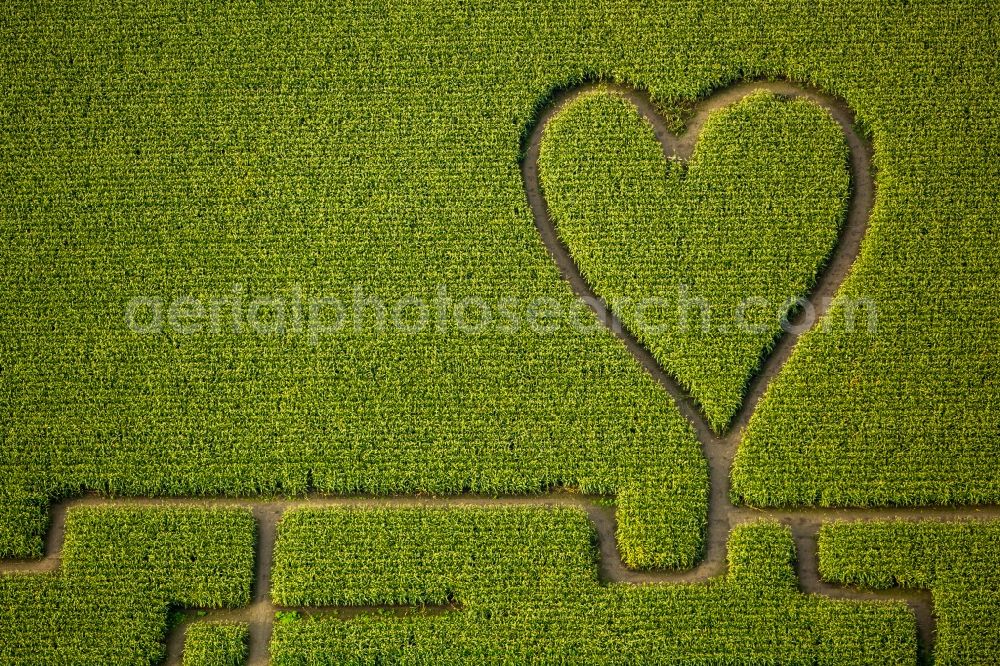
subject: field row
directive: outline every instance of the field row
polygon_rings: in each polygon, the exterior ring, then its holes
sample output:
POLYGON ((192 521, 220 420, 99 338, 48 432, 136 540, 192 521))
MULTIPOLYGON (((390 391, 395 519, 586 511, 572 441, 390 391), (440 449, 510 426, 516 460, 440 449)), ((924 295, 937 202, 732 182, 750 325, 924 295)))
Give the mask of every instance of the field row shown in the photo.
POLYGON ((462 610, 442 615, 367 615, 347 623, 331 616, 276 623, 271 648, 276 665, 355 664, 387 662, 420 664, 519 663, 655 664, 727 661, 912 664, 916 653, 916 632, 912 615, 904 604, 837 601, 802 594, 797 590, 792 539, 783 526, 767 522, 736 528, 730 538, 729 576, 705 584, 637 586, 601 583, 597 576, 592 528, 578 511, 500 509, 461 512, 438 510, 300 510, 285 517, 275 553, 274 596, 280 604, 384 605, 459 603, 462 610))

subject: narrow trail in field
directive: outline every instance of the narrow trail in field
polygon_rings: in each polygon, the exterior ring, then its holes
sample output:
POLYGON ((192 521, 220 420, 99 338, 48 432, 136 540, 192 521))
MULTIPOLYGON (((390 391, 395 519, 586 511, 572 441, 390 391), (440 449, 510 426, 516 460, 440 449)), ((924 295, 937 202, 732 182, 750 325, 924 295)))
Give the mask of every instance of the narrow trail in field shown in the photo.
MULTIPOLYGON (((869 591, 825 583, 819 576, 816 543, 819 526, 827 521, 1000 519, 999 506, 837 509, 822 508, 756 509, 731 503, 728 476, 744 431, 762 395, 789 357, 800 335, 822 318, 857 257, 875 199, 870 147, 855 133, 853 112, 840 100, 785 82, 754 82, 731 85, 698 104, 682 136, 673 135, 646 94, 615 84, 585 84, 555 95, 537 120, 527 141, 521 166, 525 190, 541 238, 574 292, 591 306, 601 321, 621 340, 641 366, 667 391, 694 429, 709 466, 711 488, 705 554, 698 566, 686 571, 636 571, 624 565, 617 547, 615 510, 588 496, 565 491, 529 496, 497 497, 464 495, 445 497, 415 496, 332 496, 312 494, 299 499, 207 498, 106 498, 91 494, 53 504, 44 558, 30 561, 0 561, 0 572, 52 572, 60 566, 67 511, 73 507, 113 505, 212 507, 246 507, 253 512, 258 530, 253 597, 249 607, 185 612, 186 618, 168 637, 166 664, 180 664, 186 625, 197 620, 244 622, 250 624, 250 665, 268 664, 268 646, 278 608, 270 598, 270 581, 277 526, 284 512, 299 507, 491 507, 510 506, 575 507, 587 512, 598 536, 600 574, 604 581, 635 584, 700 583, 727 573, 726 542, 732 527, 769 517, 790 527, 797 550, 797 571, 802 592, 853 600, 898 600, 907 603, 917 617, 922 661, 931 661, 935 628, 930 592, 898 589, 869 591), (557 234, 538 182, 538 156, 544 127, 561 108, 581 94, 596 89, 606 89, 629 99, 652 126, 666 156, 688 159, 708 114, 759 90, 812 100, 825 108, 842 129, 851 154, 852 198, 839 243, 808 298, 810 305, 794 316, 750 383, 742 406, 725 434, 717 435, 708 425, 694 400, 671 375, 662 369, 648 351, 592 291, 557 234)), ((338 607, 289 609, 305 613, 331 613, 347 618, 374 608, 338 607)), ((455 607, 441 607, 430 612, 450 612, 455 607)), ((392 607, 400 614, 412 611, 407 607, 392 607)))

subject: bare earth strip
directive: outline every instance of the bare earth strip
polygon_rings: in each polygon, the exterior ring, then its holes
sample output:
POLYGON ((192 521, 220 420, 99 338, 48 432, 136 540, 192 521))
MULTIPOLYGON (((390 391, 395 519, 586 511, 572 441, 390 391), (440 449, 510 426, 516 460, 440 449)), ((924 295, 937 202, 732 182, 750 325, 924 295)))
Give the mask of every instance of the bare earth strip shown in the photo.
MULTIPOLYGON (((455 508, 521 506, 578 508, 586 512, 598 536, 600 574, 603 581, 632 584, 672 584, 701 582, 726 574, 725 533, 721 542, 708 545, 706 558, 694 569, 676 572, 634 571, 623 564, 615 540, 616 522, 614 508, 598 502, 599 498, 564 491, 532 496, 499 497, 465 495, 452 497, 394 496, 334 496, 314 495, 298 499, 175 498, 153 497, 112 499, 91 494, 54 505, 43 560, 0 561, 0 573, 22 572, 41 573, 57 571, 60 565, 67 513, 72 508, 122 505, 160 507, 249 508, 257 522, 257 535, 254 590, 252 604, 244 608, 208 610, 203 619, 248 623, 250 627, 250 665, 259 666, 269 663, 268 646, 275 613, 280 610, 297 610, 304 613, 333 613, 345 618, 372 610, 376 607, 285 608, 274 605, 269 596, 271 567, 278 523, 285 511, 300 508, 346 507, 364 508, 451 507, 455 508)), ((930 656, 934 629, 930 593, 922 590, 891 590, 867 591, 824 583, 819 577, 815 538, 821 524, 833 520, 858 520, 898 519, 909 520, 1000 519, 1000 506, 966 507, 834 509, 761 510, 730 505, 722 513, 727 526, 771 518, 791 527, 797 548, 796 567, 802 591, 837 598, 859 600, 895 599, 905 601, 917 615, 923 657, 930 656)), ((180 664, 185 625, 195 618, 196 610, 189 610, 187 620, 168 637, 166 664, 180 664)), ((406 613, 407 607, 398 607, 397 612, 406 613)), ((454 607, 429 610, 450 611, 454 607)))
MULTIPOLYGON (((207 611, 206 619, 250 623, 250 665, 268 664, 268 646, 275 614, 280 609, 270 601, 270 576, 278 522, 286 510, 305 507, 445 507, 506 506, 575 507, 586 511, 598 535, 601 578, 606 581, 639 584, 699 583, 726 574, 726 540, 733 526, 765 518, 778 520, 791 528, 797 549, 797 571, 802 592, 855 600, 894 599, 905 601, 917 616, 922 660, 930 661, 935 629, 930 593, 922 590, 867 591, 823 583, 818 574, 816 535, 821 524, 833 520, 915 520, 1000 519, 1000 506, 840 509, 818 508, 760 510, 732 504, 729 493, 730 469, 745 427, 768 385, 789 358, 797 340, 812 322, 820 321, 857 258, 875 199, 870 146, 855 132, 853 112, 840 100, 787 82, 744 82, 724 88, 699 104, 681 136, 673 135, 646 94, 615 84, 586 84, 556 94, 539 116, 527 140, 521 166, 524 185, 538 231, 561 272, 576 294, 590 305, 601 321, 624 343, 639 364, 669 393, 694 429, 709 465, 711 488, 705 558, 694 569, 678 572, 635 571, 623 565, 615 540, 616 524, 615 511, 592 498, 566 491, 520 497, 339 496, 309 495, 300 499, 151 498, 111 499, 90 495, 54 504, 43 560, 0 561, 0 572, 50 572, 59 569, 67 512, 71 507, 122 504, 141 506, 242 507, 251 508, 257 524, 256 571, 252 605, 244 608, 207 611), (747 388, 745 400, 726 433, 718 436, 708 425, 694 400, 657 362, 592 291, 557 234, 538 182, 538 157, 543 130, 557 111, 582 93, 597 89, 609 90, 630 100, 653 128, 666 156, 688 159, 708 114, 759 90, 811 100, 826 109, 843 130, 851 155, 852 199, 838 245, 808 298, 813 312, 807 307, 795 315, 747 388)), ((168 664, 180 664, 185 625, 195 616, 191 610, 186 621, 168 637, 168 664)), ((369 608, 295 609, 305 613, 330 612, 347 618, 369 608)))

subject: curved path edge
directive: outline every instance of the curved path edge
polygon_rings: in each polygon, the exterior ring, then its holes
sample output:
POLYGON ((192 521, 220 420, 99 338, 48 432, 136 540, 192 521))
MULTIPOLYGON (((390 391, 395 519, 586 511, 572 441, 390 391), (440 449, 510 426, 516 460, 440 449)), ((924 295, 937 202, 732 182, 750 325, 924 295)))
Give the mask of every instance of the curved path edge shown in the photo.
POLYGON ((682 135, 673 134, 646 92, 618 84, 595 82, 560 91, 542 111, 529 134, 521 165, 522 180, 537 230, 561 274, 578 297, 586 302, 604 325, 621 340, 644 370, 670 394, 703 443, 732 443, 732 435, 744 429, 772 379, 780 372, 801 336, 823 318, 859 255, 875 199, 871 147, 855 132, 855 115, 843 100, 786 81, 759 81, 737 83, 718 90, 697 104, 682 135), (589 285, 559 234, 550 214, 540 182, 538 161, 545 127, 561 110, 582 95, 596 91, 606 91, 626 98, 650 125, 667 159, 689 159, 705 122, 712 112, 730 105, 755 92, 768 91, 784 97, 810 100, 825 110, 842 130, 850 155, 851 198, 836 245, 805 299, 809 305, 794 312, 746 385, 742 405, 732 419, 725 433, 719 435, 709 426, 695 399, 673 374, 661 367, 648 350, 589 285))

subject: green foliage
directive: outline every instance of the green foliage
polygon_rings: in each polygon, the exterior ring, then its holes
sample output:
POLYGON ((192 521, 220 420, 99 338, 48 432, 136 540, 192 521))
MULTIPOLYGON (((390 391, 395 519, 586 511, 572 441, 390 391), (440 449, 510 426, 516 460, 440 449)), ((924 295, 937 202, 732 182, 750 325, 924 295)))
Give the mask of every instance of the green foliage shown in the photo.
POLYGON ((461 509, 337 509, 299 509, 286 514, 279 526, 272 581, 275 601, 286 605, 409 605, 458 603, 459 609, 442 613, 366 614, 347 620, 320 614, 294 623, 274 625, 272 662, 280 666, 395 663, 429 664, 587 663, 592 664, 734 663, 913 664, 916 652, 914 619, 903 604, 843 602, 801 594, 795 585, 793 544, 787 529, 773 522, 735 528, 730 541, 730 576, 697 585, 647 585, 604 584, 598 579, 593 529, 583 512, 565 509, 497 508, 461 509))
POLYGON ((183 654, 182 666, 243 666, 248 655, 248 625, 241 623, 197 622, 187 627, 186 631, 183 654))
MULTIPOLYGON (((403 295, 431 296, 444 284, 453 299, 552 298, 567 309, 574 302, 534 231, 517 167, 521 139, 550 90, 594 75, 644 86, 669 112, 737 77, 786 76, 844 96, 875 136, 880 198, 862 260, 847 289, 879 303, 879 332, 810 336, 756 418, 741 469, 758 469, 750 496, 801 502, 999 500, 1000 486, 992 469, 999 415, 994 350, 998 332, 997 160, 996 20, 988 3, 758 2, 632 4, 618 1, 542 6, 522 0, 289 5, 121 3, 14 4, 1 24, 0 187, 0 475, 0 554, 38 555, 47 498, 87 488, 133 495, 326 491, 521 493, 564 483, 598 493, 655 492, 676 474, 701 478, 699 453, 668 401, 609 334, 457 334, 453 327, 416 334, 343 330, 311 346, 302 332, 138 336, 124 325, 125 306, 135 297, 228 296, 241 284, 245 301, 301 287, 308 294, 348 297, 356 287, 389 301, 403 295)), ((646 563, 686 562, 691 548, 661 543, 646 563)), ((629 519, 653 527, 673 513, 629 519)), ((639 507, 665 506, 666 492, 639 507)))
POLYGON ((703 127, 689 163, 666 161, 652 128, 623 97, 599 91, 575 100, 548 123, 539 158, 542 186, 559 234, 588 282, 664 367, 689 389, 715 430, 722 430, 742 404, 744 387, 779 333, 782 320, 797 299, 805 295, 834 245, 847 208, 850 178, 847 147, 840 127, 818 105, 805 100, 786 101, 770 93, 758 93, 712 114, 703 127))
POLYGON ((832 581, 881 589, 897 586, 930 589, 937 619, 934 664, 995 664, 997 656, 997 642, 1000 635, 1000 521, 924 522, 886 521, 882 522, 834 523, 822 526, 819 542, 820 573, 823 577, 832 581))
POLYGON ((244 509, 211 510, 194 508, 111 506, 107 507, 74 509, 67 515, 62 571, 66 575, 104 584, 127 583, 156 590, 157 598, 185 606, 209 608, 241 606, 249 603, 254 559, 255 523, 249 511, 244 509))
MULTIPOLYGON (((348 327, 313 343, 290 323, 282 336, 223 327, 220 333, 137 335, 125 326, 125 307, 135 296, 232 298, 239 284, 243 301, 294 291, 348 299, 356 288, 390 302, 404 295, 432 298, 444 284, 452 300, 552 299, 567 311, 575 303, 534 230, 517 167, 522 138, 551 90, 597 76, 646 88, 671 116, 727 81, 764 76, 786 77, 842 96, 874 140, 879 198, 861 257, 843 292, 876 303, 878 328, 836 326, 806 336, 752 420, 732 483, 737 496, 758 504, 826 504, 998 502, 1000 285, 999 99, 996 7, 980 0, 913 2, 754 0, 641 3, 622 0, 544 5, 523 0, 405 0, 389 3, 52 2, 9 4, 0 23, 0 419, 0 557, 40 555, 48 500, 87 489, 129 496, 327 492, 527 493, 563 484, 620 498, 622 550, 632 564, 680 565, 694 558, 703 524, 705 468, 694 439, 670 402, 610 335, 574 332, 466 335, 449 326, 416 334, 348 327)), ((119 661, 153 659, 162 612, 142 598, 125 599, 127 578, 108 572, 110 592, 70 575, 3 577, 3 661, 119 661), (91 639, 114 635, 114 652, 91 639)), ((702 604, 702 587, 629 591, 626 599, 654 597, 702 604)), ((664 616, 622 618, 650 642, 664 616)), ((854 636, 822 642, 830 655, 847 654, 854 636)), ((313 630, 365 633, 367 619, 313 630)), ((843 608, 806 601, 829 624, 843 608)), ((881 626, 858 620, 861 639, 875 641, 881 626)), ((758 618, 758 600, 745 599, 744 617, 758 618)), ((739 611, 705 602, 705 614, 739 611)), ((584 623, 598 642, 610 631, 584 623)), ((410 628, 392 624, 401 643, 410 628)))
POLYGON ((60 569, 56 573, 0 575, 0 662, 19 666, 61 664, 123 665, 154 664, 162 659, 170 605, 212 608, 242 606, 249 602, 253 574, 255 527, 249 511, 163 508, 99 508, 73 508, 67 517, 64 552, 60 569))
MULTIPOLYGON (((980 50, 1000 36, 995 10, 973 2, 878 4, 861 2, 839 14, 832 29, 810 47, 821 51, 839 38, 858 40, 854 66, 837 58, 796 58, 800 68, 817 72, 816 81, 847 98, 874 136, 877 200, 862 253, 841 293, 846 302, 830 312, 828 330, 807 333, 763 400, 748 427, 732 473, 736 497, 757 506, 821 505, 845 506, 997 503, 1000 499, 1000 479, 995 466, 1000 440, 1000 388, 996 340, 1000 339, 1000 227, 996 202, 1000 196, 1000 161, 988 157, 1000 147, 1000 93, 990 82, 998 68, 997 49, 980 50), (949 74, 941 63, 953 58, 962 64, 949 74), (847 80, 867 67, 868 83, 847 80), (893 51, 893 65, 883 56, 893 51)), ((818 10, 813 25, 832 19, 818 10)))
POLYGON ((45 534, 48 523, 48 499, 44 492, 29 493, 19 483, 25 475, 23 469, 9 478, 10 482, 0 489, 0 556, 17 556, 25 558, 34 558, 41 557, 45 534))
POLYGON ((642 483, 630 484, 619 490, 617 497, 616 539, 622 559, 628 565, 635 568, 689 568, 695 565, 703 552, 703 538, 707 525, 709 478, 707 468, 692 464, 686 467, 662 470, 654 477, 642 483))

